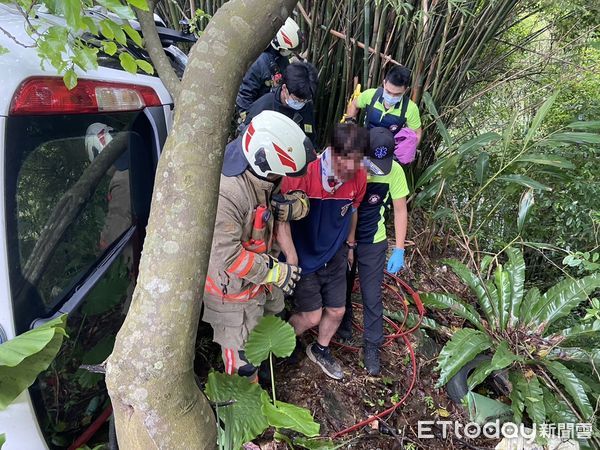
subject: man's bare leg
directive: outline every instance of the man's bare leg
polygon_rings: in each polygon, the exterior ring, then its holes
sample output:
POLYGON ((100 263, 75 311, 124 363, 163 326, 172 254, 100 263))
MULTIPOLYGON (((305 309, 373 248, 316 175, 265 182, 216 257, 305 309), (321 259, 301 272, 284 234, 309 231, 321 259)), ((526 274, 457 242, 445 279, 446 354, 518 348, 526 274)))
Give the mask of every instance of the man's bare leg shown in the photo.
POLYGON ((322 347, 327 347, 335 334, 343 318, 346 307, 334 308, 325 307, 319 326, 318 342, 322 347))

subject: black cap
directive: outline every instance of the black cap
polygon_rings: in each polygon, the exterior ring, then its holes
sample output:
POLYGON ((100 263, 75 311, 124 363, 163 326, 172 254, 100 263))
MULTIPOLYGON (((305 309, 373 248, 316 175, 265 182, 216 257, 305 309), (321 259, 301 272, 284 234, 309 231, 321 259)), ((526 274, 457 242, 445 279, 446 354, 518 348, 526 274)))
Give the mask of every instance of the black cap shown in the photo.
POLYGON ((229 177, 240 175, 242 173, 248 168, 249 164, 243 152, 241 143, 242 135, 241 135, 233 141, 228 144, 225 149, 222 170, 222 174, 229 177))
MULTIPOLYGON (((394 136, 391 131, 386 128, 381 127, 371 128, 369 135, 369 147, 366 153, 366 156, 371 163, 382 172, 375 175, 386 175, 390 173, 392 166, 395 144, 394 136)), ((378 172, 372 169, 371 172, 378 172)))

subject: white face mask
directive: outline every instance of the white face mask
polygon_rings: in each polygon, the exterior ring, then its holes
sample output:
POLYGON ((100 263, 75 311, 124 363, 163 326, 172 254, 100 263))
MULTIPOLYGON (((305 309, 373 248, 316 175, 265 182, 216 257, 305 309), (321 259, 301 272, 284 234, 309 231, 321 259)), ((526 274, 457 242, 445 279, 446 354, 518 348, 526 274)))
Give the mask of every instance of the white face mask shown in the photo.
POLYGON ((402 100, 402 96, 393 96, 388 93, 384 91, 382 96, 384 101, 389 105, 394 105, 402 100))
POLYGON ((289 49, 285 49, 281 48, 283 49, 279 49, 279 53, 283 56, 285 57, 289 57, 292 53, 289 49))
POLYGON ((291 108, 295 110, 300 110, 305 106, 306 102, 296 100, 290 97, 288 97, 286 101, 287 105, 291 108))

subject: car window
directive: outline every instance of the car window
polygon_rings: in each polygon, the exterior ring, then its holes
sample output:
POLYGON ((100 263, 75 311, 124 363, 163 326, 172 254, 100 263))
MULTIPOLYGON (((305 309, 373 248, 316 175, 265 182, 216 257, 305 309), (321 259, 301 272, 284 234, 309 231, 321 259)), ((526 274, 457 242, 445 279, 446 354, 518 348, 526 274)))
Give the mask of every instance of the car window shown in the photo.
MULTIPOLYGON (((132 192, 131 161, 147 160, 141 165, 152 166, 143 138, 128 128, 137 113, 48 117, 9 117, 7 129, 6 201, 11 289, 16 316, 26 312, 28 320, 33 313, 41 316, 50 313, 77 285, 111 247, 133 225, 135 214, 135 196, 132 192)), ((152 193, 146 182, 146 198, 152 193)))

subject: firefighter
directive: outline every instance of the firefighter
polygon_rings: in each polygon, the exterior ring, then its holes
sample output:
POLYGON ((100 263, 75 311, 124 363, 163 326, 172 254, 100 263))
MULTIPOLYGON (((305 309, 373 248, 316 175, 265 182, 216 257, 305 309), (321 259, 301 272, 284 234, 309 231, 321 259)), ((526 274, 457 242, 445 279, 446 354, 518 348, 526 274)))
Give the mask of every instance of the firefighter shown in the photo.
MULTIPOLYGON (((226 147, 220 184, 219 199, 210 259, 203 300, 204 304, 203 320, 211 324, 214 332, 213 340, 221 346, 226 374, 238 373, 256 382, 258 370, 245 359, 244 346, 249 334, 263 315, 280 313, 283 309, 283 294, 292 295, 301 271, 297 265, 277 261, 274 250, 274 230, 278 221, 298 220, 308 215, 309 203, 304 192, 289 192, 284 195, 279 194, 279 185, 283 176, 299 176, 305 173, 306 165, 314 159, 314 149, 311 142, 293 120, 276 111, 264 111, 253 119, 246 130, 226 147)), ((283 248, 289 248, 291 235, 276 237, 283 248)))
POLYGON ((244 77, 236 98, 236 106, 237 112, 243 122, 246 113, 254 102, 275 87, 279 86, 280 80, 285 69, 289 64, 289 58, 294 50, 298 49, 302 40, 298 24, 293 19, 288 18, 284 24, 278 31, 275 37, 268 48, 263 52, 247 71, 244 77))

